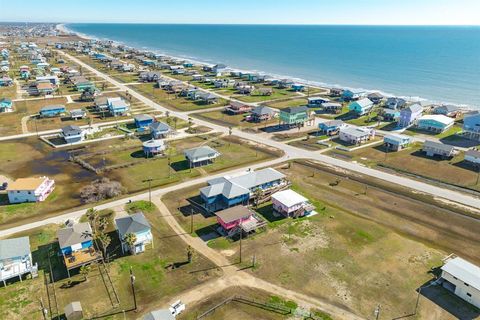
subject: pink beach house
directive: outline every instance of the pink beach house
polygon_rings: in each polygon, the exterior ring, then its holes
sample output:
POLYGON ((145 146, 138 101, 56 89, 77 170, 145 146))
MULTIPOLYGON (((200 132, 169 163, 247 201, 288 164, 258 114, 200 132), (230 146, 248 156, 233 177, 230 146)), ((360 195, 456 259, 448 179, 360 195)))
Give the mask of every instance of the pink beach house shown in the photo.
POLYGON ((214 213, 217 217, 217 221, 227 232, 239 226, 243 223, 255 220, 256 221, 255 217, 253 216, 253 212, 246 207, 242 206, 236 206, 214 213))
POLYGON ((50 194, 54 190, 55 186, 54 180, 44 176, 45 177, 31 178, 24 178, 18 179, 14 182, 9 185, 7 189, 8 196, 10 204, 11 203, 40 202, 44 201, 50 194))

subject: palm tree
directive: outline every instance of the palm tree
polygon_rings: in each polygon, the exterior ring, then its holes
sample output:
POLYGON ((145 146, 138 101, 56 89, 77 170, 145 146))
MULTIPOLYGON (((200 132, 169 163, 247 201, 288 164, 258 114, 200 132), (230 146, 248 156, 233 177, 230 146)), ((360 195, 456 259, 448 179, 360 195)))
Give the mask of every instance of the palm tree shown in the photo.
POLYGON ((100 220, 99 218, 97 226, 99 230, 99 231, 103 233, 106 229, 109 223, 107 217, 100 217, 100 220))
POLYGON ((91 266, 89 265, 84 265, 80 267, 80 271, 79 271, 82 276, 84 277, 84 281, 86 281, 88 280, 88 276, 91 270, 91 266))
POLYGON ((127 234, 126 234, 123 240, 127 243, 132 254, 135 255, 136 253, 135 248, 135 244, 137 240, 137 238, 135 234, 133 233, 129 233, 127 234))
POLYGON ((111 242, 111 237, 103 232, 99 234, 97 238, 100 242, 102 246, 102 248, 104 259, 108 258, 107 257, 107 249, 111 242))
POLYGON ((255 189, 253 193, 254 195, 255 206, 258 210, 258 208, 260 201, 260 200, 264 193, 262 189, 258 188, 256 189, 255 189))
POLYGON ((95 208, 91 208, 87 210, 86 215, 89 221, 92 228, 94 234, 96 231, 96 225, 98 217, 98 212, 95 208))

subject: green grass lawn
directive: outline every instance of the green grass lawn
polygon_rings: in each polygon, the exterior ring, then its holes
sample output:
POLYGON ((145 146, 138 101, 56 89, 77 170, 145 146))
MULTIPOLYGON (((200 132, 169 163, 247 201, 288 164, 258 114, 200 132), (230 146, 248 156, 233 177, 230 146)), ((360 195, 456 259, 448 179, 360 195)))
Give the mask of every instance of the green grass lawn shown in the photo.
POLYGON ((288 107, 292 107, 301 106, 307 105, 308 101, 306 98, 293 98, 295 99, 290 99, 282 101, 265 102, 265 106, 266 105, 273 108, 279 109, 283 109, 288 107))
MULTIPOLYGON (((319 214, 309 218, 296 220, 279 218, 272 215, 271 203, 264 204, 257 211, 269 222, 268 231, 244 239, 242 252, 248 266, 251 256, 255 253, 257 264, 251 272, 256 276, 311 296, 321 298, 346 307, 363 316, 368 317, 377 304, 381 303, 384 315, 390 318, 410 312, 417 298, 416 288, 433 278, 428 272, 430 268, 441 264, 441 259, 447 251, 436 249, 393 230, 405 229, 414 234, 426 228, 405 217, 423 215, 436 215, 440 212, 421 202, 399 196, 382 188, 369 188, 368 195, 364 195, 365 186, 360 182, 342 178, 327 171, 318 170, 295 162, 289 167, 284 166, 282 170, 294 184, 292 188, 312 201, 319 214), (337 186, 332 187, 331 182, 341 179, 337 186), (395 290, 384 289, 393 286, 395 290)), ((190 219, 180 214, 179 207, 183 210, 188 203, 184 199, 198 196, 198 186, 193 186, 181 192, 165 195, 164 202, 186 230, 190 230, 190 219)), ((208 246, 226 254, 233 263, 238 260, 239 248, 238 243, 218 238, 208 242, 208 246)), ((216 227, 216 219, 196 214, 194 218, 194 228, 197 234, 211 233, 216 227)), ((418 311, 426 315, 438 307, 423 300, 418 311)), ((437 228, 421 233, 437 246, 437 228)), ((450 235, 441 245, 461 241, 461 237, 450 235)), ((474 243, 472 242, 467 251, 473 253, 474 243)))
MULTIPOLYGON (((350 160, 360 162, 372 167, 374 167, 378 165, 397 170, 402 173, 409 173, 423 177, 477 190, 480 190, 480 184, 477 183, 477 173, 475 169, 464 163, 464 156, 463 151, 451 159, 443 160, 439 158, 432 158, 428 157, 421 151, 422 147, 422 143, 415 143, 410 148, 397 152, 390 152, 386 155, 383 146, 370 147, 357 150, 347 154, 350 160)), ((335 154, 346 154, 338 149, 330 152, 335 156, 335 154)))
POLYGON ((447 130, 441 133, 434 133, 429 131, 421 130, 414 128, 410 128, 405 131, 405 134, 415 136, 413 135, 421 134, 431 136, 439 139, 443 139, 448 138, 454 136, 462 131, 462 127, 459 125, 455 125, 453 126, 447 130))
POLYGON ((192 116, 212 122, 217 123, 224 126, 238 127, 245 128, 263 128, 277 123, 277 121, 275 120, 259 123, 251 122, 246 121, 245 119, 248 113, 243 114, 233 115, 227 113, 222 110, 217 111, 203 112, 201 113, 192 115, 192 116))
POLYGON ((163 90, 158 88, 154 88, 153 84, 145 83, 146 84, 133 85, 129 87, 143 94, 152 99, 158 103, 164 106, 175 110, 186 111, 191 111, 195 110, 212 108, 224 106, 228 104, 227 100, 222 99, 218 99, 218 102, 214 104, 206 104, 196 101, 189 100, 181 97, 179 97, 174 94, 170 94, 163 90))
MULTIPOLYGON (((153 246, 147 246, 146 252, 135 256, 127 255, 122 255, 117 234, 112 225, 107 228, 112 241, 108 249, 111 261, 108 265, 108 271, 120 300, 120 306, 114 307, 111 303, 103 280, 97 267, 93 267, 86 282, 82 276, 72 273, 73 286, 67 286, 68 279, 64 277, 66 270, 56 255, 51 256, 56 281, 55 286, 58 306, 61 314, 65 305, 73 301, 81 301, 85 317, 90 317, 107 314, 124 310, 130 310, 133 305, 133 298, 130 285, 130 269, 135 274, 135 283, 139 312, 171 302, 177 294, 194 286, 219 276, 221 272, 208 260, 199 254, 195 252, 192 264, 185 263, 187 256, 187 245, 178 237, 172 237, 173 232, 164 221, 156 207, 149 206, 144 203, 132 203, 129 208, 143 209, 152 229, 154 240, 153 246), (168 266, 178 263, 179 267, 173 270, 168 266), (205 270, 201 272, 194 272, 198 270, 205 270)), ((32 249, 34 262, 39 262, 40 274, 36 279, 13 283, 7 287, 0 290, 0 317, 14 320, 27 318, 40 319, 39 302, 40 297, 48 307, 43 275, 44 270, 49 270, 47 257, 48 247, 57 248, 56 239, 56 232, 59 226, 50 226, 11 236, 29 236, 32 249)), ((127 312, 125 316, 129 319, 136 319, 139 313, 127 312)), ((123 319, 121 312, 118 316, 110 317, 112 319, 123 319)))
MULTIPOLYGON (((257 94, 255 92, 251 95, 234 95, 233 97, 241 101, 249 103, 254 102, 264 102, 279 99, 297 96, 299 95, 295 92, 291 90, 287 89, 283 89, 271 88, 273 89, 273 93, 272 94, 268 96, 257 94)), ((256 87, 261 88, 263 87, 260 87, 256 86, 256 87)))

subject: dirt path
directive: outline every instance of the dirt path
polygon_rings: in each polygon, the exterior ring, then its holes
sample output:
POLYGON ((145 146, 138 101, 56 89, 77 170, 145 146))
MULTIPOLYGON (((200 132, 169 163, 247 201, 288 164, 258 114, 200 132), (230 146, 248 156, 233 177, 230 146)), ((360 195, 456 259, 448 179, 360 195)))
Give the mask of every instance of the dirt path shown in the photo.
POLYGON ((22 116, 21 122, 22 134, 27 134, 29 133, 28 126, 27 124, 29 119, 30 119, 30 116, 24 116, 23 118, 22 116))
POLYGON ((286 299, 295 301, 302 307, 308 309, 319 309, 330 314, 336 319, 356 320, 363 318, 354 314, 349 311, 325 301, 308 296, 301 293, 290 290, 255 277, 245 271, 241 271, 234 265, 223 255, 207 246, 203 240, 197 237, 193 237, 186 233, 158 196, 152 199, 152 201, 162 213, 162 216, 168 224, 180 238, 197 251, 209 259, 223 270, 224 274, 221 278, 207 282, 182 293, 176 298, 190 306, 200 302, 208 297, 221 292, 226 289, 241 286, 262 290, 275 295, 280 295, 286 299))

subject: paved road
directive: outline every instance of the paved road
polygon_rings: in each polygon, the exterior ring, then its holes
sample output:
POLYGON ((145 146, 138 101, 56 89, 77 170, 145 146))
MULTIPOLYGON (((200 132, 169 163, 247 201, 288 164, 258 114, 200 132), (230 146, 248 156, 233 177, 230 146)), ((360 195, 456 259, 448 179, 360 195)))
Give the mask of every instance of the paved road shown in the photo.
MULTIPOLYGON (((393 183, 410 188, 417 191, 438 197, 467 206, 476 208, 480 208, 480 198, 428 184, 408 178, 365 167, 363 165, 334 158, 317 153, 290 146, 283 143, 274 141, 268 138, 234 129, 233 133, 239 137, 262 143, 285 151, 291 160, 300 158, 317 160, 322 163, 384 180, 393 183)), ((80 60, 68 54, 60 52, 71 60, 100 77, 110 82, 121 89, 126 90, 142 102, 151 107, 163 112, 169 111, 171 115, 188 121, 188 113, 175 111, 170 110, 158 104, 107 75, 99 71, 80 60)), ((199 119, 191 119, 196 124, 211 127, 220 132, 227 133, 229 128, 199 119)))
MULTIPOLYGON (((180 190, 193 185, 204 183, 208 180, 226 175, 239 173, 248 169, 252 169, 254 170, 259 168, 277 165, 287 160, 287 156, 280 158, 255 164, 236 169, 230 171, 186 181, 178 184, 154 190, 152 190, 151 197, 157 197, 173 191, 180 190)), ((38 221, 31 222, 14 227, 2 230, 0 230, 0 238, 6 237, 11 235, 17 233, 51 224, 62 224, 71 219, 76 220, 86 213, 87 209, 81 209, 53 217, 38 221)), ((149 200, 149 192, 139 194, 117 200, 111 201, 94 207, 98 210, 111 209, 116 207, 123 206, 130 201, 149 200)))
MULTIPOLYGON (((286 299, 298 302, 301 307, 309 309, 316 308, 328 313, 335 319, 358 320, 363 318, 343 308, 324 300, 318 299, 271 283, 256 277, 249 273, 240 270, 237 265, 233 265, 226 257, 217 251, 207 246, 205 242, 198 237, 193 237, 186 232, 172 215, 170 211, 160 199, 160 197, 154 197, 152 201, 162 213, 162 217, 176 234, 185 242, 195 250, 203 255, 213 262, 216 266, 222 268, 224 274, 219 278, 199 285, 176 296, 174 300, 180 300, 188 306, 191 306, 206 298, 221 292, 230 288, 241 286, 262 290, 275 295, 280 295, 286 299)), ((169 307, 167 306, 155 306, 158 307, 169 307)))

